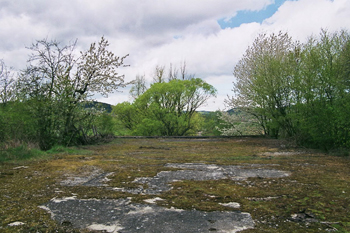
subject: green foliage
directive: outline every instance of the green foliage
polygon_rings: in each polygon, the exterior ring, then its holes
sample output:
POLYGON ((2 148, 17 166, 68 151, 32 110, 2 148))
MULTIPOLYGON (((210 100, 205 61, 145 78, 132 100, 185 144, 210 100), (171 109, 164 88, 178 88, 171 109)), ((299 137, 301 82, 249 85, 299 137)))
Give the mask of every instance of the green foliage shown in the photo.
POLYGON ((90 47, 86 52, 82 52, 80 57, 76 58, 74 53, 75 43, 65 46, 61 46, 58 42, 43 40, 38 41, 29 48, 32 51, 27 68, 22 74, 16 86, 18 87, 18 100, 25 104, 27 110, 26 115, 30 116, 35 133, 35 140, 38 142, 41 149, 46 150, 50 149, 53 145, 73 145, 90 143, 97 137, 104 135, 113 133, 112 120, 110 116, 104 113, 102 108, 94 105, 88 109, 86 106, 91 97, 94 93, 98 93, 104 96, 125 85, 123 75, 118 75, 117 70, 123 63, 126 56, 121 58, 116 56, 111 52, 106 49, 109 45, 107 40, 102 37, 99 43, 92 43, 90 47))
POLYGON ((73 147, 66 147, 57 145, 52 147, 50 150, 44 151, 38 149, 25 143, 21 142, 22 143, 14 143, 15 146, 7 145, 0 145, 0 162, 15 162, 29 160, 46 159, 53 155, 77 155, 75 154, 84 155, 91 155, 92 152, 88 150, 85 150, 73 147))
POLYGON ((55 146, 53 146, 50 150, 46 151, 46 154, 53 155, 77 155, 75 154, 84 155, 91 155, 92 152, 88 150, 85 150, 73 147, 55 146))
POLYGON ((102 112, 96 119, 95 123, 96 131, 98 128, 98 133, 102 135, 113 135, 115 130, 114 129, 114 123, 112 115, 109 114, 105 112, 102 112))
POLYGON ((221 135, 228 136, 239 136, 256 135, 260 135, 263 133, 263 129, 257 120, 257 119, 252 116, 252 115, 238 109, 235 109, 228 112, 220 112, 218 113, 218 117, 220 121, 220 126, 218 127, 217 128, 221 135))
POLYGON ((350 146, 349 121, 350 113, 349 109, 350 91, 349 77, 350 71, 350 34, 345 31, 338 32, 331 34, 323 30, 318 38, 311 37, 305 45, 294 42, 287 34, 269 35, 271 36, 261 35, 257 38, 252 46, 248 48, 244 56, 235 68, 234 73, 238 80, 234 88, 236 95, 228 101, 232 107, 239 107, 256 118, 266 134, 275 137, 283 137, 292 138, 302 144, 328 150, 333 148, 350 146))
POLYGON ((44 152, 34 148, 30 149, 27 145, 24 144, 17 147, 5 149, 0 150, 0 162, 12 161, 16 161, 25 160, 36 158, 45 156, 47 154, 44 152))
POLYGON ((201 135, 204 136, 219 136, 221 135, 220 128, 221 130, 221 125, 224 123, 219 117, 221 113, 219 112, 221 111, 217 111, 215 112, 207 112, 201 113, 201 115, 203 119, 201 130, 202 130, 201 135))
POLYGON ((32 117, 29 110, 27 104, 23 103, 17 101, 15 102, 9 102, 5 105, 0 105, 0 140, 3 141, 11 140, 15 141, 32 142, 36 140, 36 136, 35 121, 32 117))
POLYGON ((276 137, 282 132, 289 136, 293 135, 294 129, 290 122, 288 115, 289 106, 292 104, 292 94, 291 85, 293 82, 292 78, 294 74, 295 66, 298 64, 291 54, 298 53, 300 47, 297 43, 293 42, 291 37, 287 34, 280 33, 277 35, 273 34, 269 36, 265 34, 260 35, 254 42, 252 46, 248 48, 244 56, 235 67, 234 74, 238 80, 235 84, 234 91, 236 92, 236 96, 230 100, 233 108, 239 108, 255 116, 264 130, 265 134, 276 137))
POLYGON ((128 129, 132 130, 134 135, 157 136, 161 135, 168 136, 175 136, 192 135, 198 132, 201 121, 199 115, 196 114, 196 110, 205 103, 207 99, 216 94, 216 90, 210 85, 200 79, 180 80, 175 79, 167 82, 154 83, 147 91, 137 98, 133 104, 127 103, 121 103, 114 107, 113 112, 124 125, 128 129))
POLYGON ((117 118, 126 129, 133 130, 138 123, 139 123, 140 119, 138 110, 134 104, 130 104, 129 102, 122 102, 124 103, 120 103, 113 107, 112 113, 116 115, 118 117, 117 118))

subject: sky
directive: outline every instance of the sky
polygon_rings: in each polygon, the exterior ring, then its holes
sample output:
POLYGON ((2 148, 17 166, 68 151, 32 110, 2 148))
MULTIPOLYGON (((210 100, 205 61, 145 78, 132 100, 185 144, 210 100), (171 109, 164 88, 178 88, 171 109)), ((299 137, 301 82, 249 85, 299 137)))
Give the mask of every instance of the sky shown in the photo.
MULTIPOLYGON (((109 49, 117 56, 129 55, 125 61, 128 67, 118 69, 120 74, 124 74, 126 82, 134 80, 137 75, 145 75, 148 84, 152 82, 156 65, 169 68, 170 64, 179 68, 185 61, 188 73, 204 80, 215 87, 218 92, 217 97, 209 99, 206 105, 199 110, 215 111, 228 109, 224 102, 227 97, 233 95, 232 89, 235 78, 232 73, 236 64, 242 57, 248 47, 260 33, 271 33, 286 32, 296 40, 304 42, 311 36, 317 36, 323 28, 331 32, 344 29, 350 31, 350 0, 175 0, 31 0, 0 0, 0 57, 8 67, 12 67, 16 70, 25 69, 30 52, 27 48, 34 42, 45 38, 60 41, 63 45, 78 39, 77 50, 84 51, 88 49, 90 44, 99 41, 103 35, 110 43, 109 49)), ((129 92, 130 87, 120 89, 106 98, 95 95, 96 100, 114 105, 124 101, 132 101, 129 92)))

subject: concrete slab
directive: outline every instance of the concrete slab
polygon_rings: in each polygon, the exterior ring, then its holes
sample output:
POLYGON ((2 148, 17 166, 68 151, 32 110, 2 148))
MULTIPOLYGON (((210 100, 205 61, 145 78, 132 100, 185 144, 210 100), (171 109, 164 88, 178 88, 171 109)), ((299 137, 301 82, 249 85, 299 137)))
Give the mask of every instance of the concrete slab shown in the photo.
POLYGON ((232 233, 247 229, 254 227, 254 222, 250 214, 237 211, 222 211, 206 212, 194 210, 187 211, 173 208, 169 209, 152 204, 139 204, 131 203, 130 199, 107 200, 66 198, 59 201, 56 199, 52 200, 40 207, 50 212, 52 218, 61 223, 67 225, 71 224, 74 228, 97 230, 109 232, 132 233, 136 232, 151 233, 161 233, 165 232, 170 233, 180 232, 185 233, 202 232, 223 232, 232 233))
POLYGON ((132 182, 141 184, 138 188, 125 188, 115 187, 114 190, 119 191, 127 192, 135 194, 143 194, 156 195, 162 192, 171 190, 172 188, 171 183, 174 182, 184 180, 195 180, 200 181, 225 179, 240 180, 244 180, 250 177, 271 178, 279 178, 289 176, 289 172, 272 169, 267 169, 262 166, 227 166, 211 164, 195 163, 173 164, 166 164, 166 167, 177 168, 181 170, 173 171, 162 171, 153 177, 143 177, 137 178, 132 182), (146 188, 144 188, 142 184, 146 184, 146 188))
MULTIPOLYGON (((191 232, 228 232, 233 233, 246 229, 254 228, 254 221, 249 213, 243 213, 239 211, 223 211, 206 212, 195 210, 183 210, 172 208, 165 208, 156 205, 156 202, 162 200, 158 197, 145 200, 146 204, 141 204, 131 203, 130 199, 105 199, 101 200, 97 199, 79 199, 75 196, 63 198, 54 198, 49 202, 39 207, 49 212, 52 218, 64 225, 70 225, 76 228, 95 230, 99 230, 107 232, 140 232, 151 233, 164 232, 170 233, 180 232, 184 233, 191 232)), ((135 194, 143 194, 156 195, 172 189, 171 183, 184 180, 193 180, 200 181, 225 179, 240 180, 244 180, 250 177, 273 178, 277 178, 289 176, 289 172, 266 168, 266 165, 247 164, 240 166, 232 166, 198 163, 168 163, 165 167, 178 169, 174 171, 162 171, 153 177, 141 177, 137 178, 132 182, 140 184, 138 188, 129 189, 121 187, 108 187, 108 177, 114 173, 106 173, 95 167, 86 167, 83 174, 78 177, 68 175, 65 181, 61 181, 61 185, 70 186, 97 186, 135 194)), ((241 208, 239 203, 229 202, 231 203, 218 203, 236 209, 241 208)))

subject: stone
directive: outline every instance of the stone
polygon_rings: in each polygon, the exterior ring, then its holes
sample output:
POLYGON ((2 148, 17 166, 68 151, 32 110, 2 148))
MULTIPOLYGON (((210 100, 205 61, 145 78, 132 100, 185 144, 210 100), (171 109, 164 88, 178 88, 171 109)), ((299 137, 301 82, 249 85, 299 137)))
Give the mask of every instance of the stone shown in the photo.
POLYGON ((226 207, 235 208, 240 208, 240 204, 236 202, 231 202, 227 203, 218 203, 221 205, 226 207))
POLYGON ((18 226, 25 225, 25 223, 18 221, 14 222, 11 223, 7 225, 9 226, 18 226))

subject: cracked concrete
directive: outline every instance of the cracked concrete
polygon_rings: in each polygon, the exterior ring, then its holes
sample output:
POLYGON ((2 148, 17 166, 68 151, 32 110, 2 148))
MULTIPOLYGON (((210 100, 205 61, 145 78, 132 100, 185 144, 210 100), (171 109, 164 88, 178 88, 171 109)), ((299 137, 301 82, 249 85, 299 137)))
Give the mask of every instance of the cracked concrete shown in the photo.
POLYGON ((208 212, 193 210, 184 211, 180 209, 160 207, 154 204, 139 204, 131 203, 131 199, 104 200, 92 199, 78 199, 72 197, 64 199, 54 199, 40 207, 51 213, 53 219, 65 225, 71 225, 76 228, 96 230, 103 230, 107 232, 121 232, 125 233, 144 232, 161 233, 165 232, 170 233, 180 232, 184 233, 201 232, 236 232, 254 227, 254 223, 250 214, 237 211, 220 211, 208 212))
POLYGON ((290 175, 288 172, 271 169, 262 168, 262 166, 223 166, 211 164, 193 163, 186 163, 182 164, 166 164, 166 167, 177 168, 182 170, 170 171, 162 171, 153 177, 143 177, 135 179, 132 183, 147 184, 145 189, 141 184, 138 188, 123 188, 115 187, 114 190, 119 191, 127 192, 135 194, 143 194, 156 195, 162 192, 171 190, 172 188, 171 183, 174 182, 184 180, 195 180, 200 181, 225 179, 240 180, 244 180, 250 177, 275 178, 285 177, 290 175))
MULTIPOLYGON (((132 232, 165 232, 169 233, 176 232, 228 232, 232 233, 247 229, 254 228, 254 222, 250 214, 238 211, 240 204, 235 202, 227 203, 217 203, 234 209, 231 211, 221 211, 207 212, 195 210, 184 210, 157 206, 156 202, 163 200, 158 197, 145 200, 145 204, 137 204, 131 202, 131 198, 125 199, 78 199, 75 196, 63 198, 54 198, 40 207, 50 213, 52 218, 64 225, 70 225, 75 228, 125 233, 132 232)), ((291 175, 287 172, 273 169, 264 168, 268 165, 247 164, 240 166, 229 166, 199 163, 186 163, 182 164, 174 163, 169 163, 164 167, 179 169, 174 171, 162 171, 153 177, 141 177, 134 180, 133 183, 139 183, 141 187, 132 189, 112 187, 105 187, 107 188, 135 194, 141 194, 156 195, 172 189, 171 183, 184 180, 195 180, 200 181, 225 179, 240 180, 244 180, 250 177, 273 178, 285 177, 291 175)), ((88 167, 88 172, 78 177, 69 175, 66 180, 61 181, 61 185, 72 186, 107 186, 108 177, 114 173, 105 173, 99 169, 94 167, 88 167)))
POLYGON ((105 173, 100 169, 93 166, 85 166, 81 169, 85 171, 81 175, 77 176, 71 175, 66 175, 67 177, 66 179, 60 182, 61 185, 66 186, 90 186, 94 187, 105 186, 109 186, 105 183, 109 181, 108 176, 109 176, 115 173, 111 172, 109 173, 105 173))

